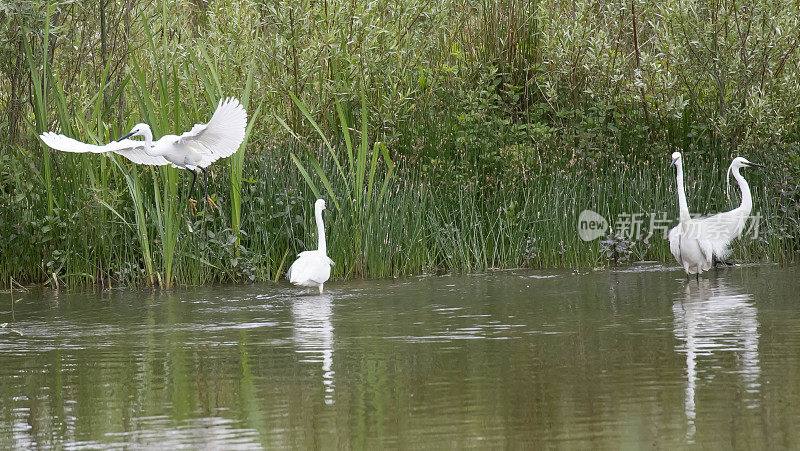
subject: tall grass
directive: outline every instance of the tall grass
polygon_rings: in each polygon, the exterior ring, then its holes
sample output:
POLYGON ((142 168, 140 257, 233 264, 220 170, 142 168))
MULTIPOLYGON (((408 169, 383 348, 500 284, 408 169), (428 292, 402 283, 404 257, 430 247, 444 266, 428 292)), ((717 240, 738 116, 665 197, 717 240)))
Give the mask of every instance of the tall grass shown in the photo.
MULTIPOLYGON (((602 243, 579 240, 576 217, 584 208, 598 211, 620 232, 624 213, 675 213, 674 174, 666 169, 667 157, 675 148, 685 152, 690 210, 707 213, 733 208, 723 189, 725 168, 736 153, 771 165, 769 173, 747 172, 762 221, 760 238, 737 240, 735 254, 742 261, 792 261, 798 253, 800 229, 791 218, 799 204, 796 108, 798 46, 788 36, 797 36, 796 5, 763 4, 724 18, 732 24, 753 23, 751 38, 707 33, 720 25, 704 21, 707 6, 686 12, 676 2, 636 4, 636 39, 630 10, 620 5, 509 0, 463 5, 447 1, 416 0, 399 4, 340 1, 313 3, 302 9, 287 0, 268 5, 234 0, 207 3, 201 18, 191 4, 163 1, 92 4, 70 8, 52 0, 31 8, 29 16, 0 20, 15 27, 0 55, 0 87, 24 74, 29 83, 15 83, 24 102, 10 102, 7 90, 0 89, 0 101, 12 107, 0 123, 12 138, 0 137, 0 279, 67 285, 188 285, 222 281, 278 280, 295 253, 312 245, 315 235, 310 205, 322 195, 334 206, 327 218, 335 277, 383 277, 431 271, 477 271, 500 267, 592 267, 610 264, 602 243), (149 122, 157 135, 182 132, 209 118, 220 98, 238 96, 249 112, 246 140, 238 152, 209 168, 209 191, 221 210, 204 207, 193 215, 186 204, 189 174, 171 167, 143 168, 114 156, 66 154, 43 148, 35 135, 52 129, 88 142, 102 143, 119 136, 137 122, 149 122), (93 14, 104 5, 119 21, 101 34, 93 14), (722 61, 737 70, 725 74, 713 68, 722 61), (782 27, 779 37, 764 19, 768 16, 782 27), (19 45, 19 59, 7 59, 19 45)), ((664 239, 632 237, 635 251, 628 258, 671 261, 664 239)))
MULTIPOLYGON (((361 103, 360 108, 361 116, 360 143, 354 147, 347 115, 339 101, 334 101, 346 153, 339 155, 342 146, 334 147, 315 119, 310 114, 307 107, 294 94, 290 94, 295 104, 317 133, 318 137, 328 152, 329 161, 333 162, 336 168, 332 175, 327 175, 314 153, 310 151, 306 153, 306 158, 314 173, 325 189, 336 208, 338 214, 350 216, 351 227, 347 234, 353 239, 351 257, 356 257, 346 265, 346 275, 351 276, 363 273, 365 253, 364 244, 364 231, 376 232, 369 227, 382 206, 394 169, 394 165, 386 147, 382 142, 375 141, 370 152, 366 98, 362 87, 360 94, 361 103), (373 193, 379 159, 385 163, 384 178, 379 191, 373 193), (338 180, 343 191, 334 189, 331 179, 338 180), (344 204, 340 203, 339 199, 343 200, 344 204)), ((316 197, 321 197, 321 193, 307 167, 295 153, 291 152, 290 157, 303 177, 308 187, 316 197)), ((279 117, 278 122, 296 139, 300 140, 299 136, 279 117)))
MULTIPOLYGON (((38 134, 46 131, 48 99, 48 90, 51 76, 48 63, 49 39, 49 33, 45 33, 42 42, 40 51, 42 55, 43 66, 41 71, 37 70, 33 51, 29 43, 25 39, 25 53, 30 73, 33 96, 32 101, 32 108, 35 120, 35 128, 38 134)), ((45 187, 47 191, 47 198, 48 214, 52 216, 54 207, 54 200, 51 175, 51 161, 49 149, 45 149, 43 155, 43 162, 45 178, 45 187)), ((52 11, 51 5, 48 1, 45 10, 45 29, 49 30, 52 11)), ((23 27, 23 34, 27 34, 27 30, 23 27)))

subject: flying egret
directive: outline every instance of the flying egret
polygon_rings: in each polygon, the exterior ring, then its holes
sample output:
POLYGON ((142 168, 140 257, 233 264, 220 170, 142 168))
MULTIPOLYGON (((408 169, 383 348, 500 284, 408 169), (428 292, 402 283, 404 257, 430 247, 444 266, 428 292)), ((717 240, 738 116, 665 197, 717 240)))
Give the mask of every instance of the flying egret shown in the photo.
POLYGON ((193 175, 189 196, 190 202, 194 205, 192 195, 198 169, 203 172, 205 187, 205 198, 212 207, 216 204, 208 197, 206 168, 218 159, 230 156, 237 151, 244 139, 247 122, 247 113, 236 98, 228 98, 220 101, 209 123, 194 125, 191 130, 181 135, 165 135, 154 142, 150 126, 144 123, 136 124, 131 131, 116 141, 103 145, 95 145, 84 143, 60 134, 47 132, 40 135, 40 139, 51 148, 65 152, 82 153, 97 153, 114 152, 127 158, 134 163, 160 166, 170 164, 174 167, 190 171, 193 175), (133 136, 144 136, 144 141, 126 139, 133 136))
POLYGON ((671 252, 677 261, 684 269, 687 275, 694 274, 699 281, 699 273, 709 269, 712 265, 713 247, 710 241, 704 238, 702 231, 702 224, 700 220, 690 218, 684 187, 682 163, 682 156, 680 152, 673 152, 671 166, 676 166, 676 175, 679 210, 679 224, 671 229, 668 234, 671 252))
POLYGON ((327 255, 326 243, 324 225, 321 212, 327 208, 323 199, 317 199, 315 203, 315 217, 318 233, 318 250, 305 251, 298 254, 297 259, 290 267, 287 272, 286 277, 292 284, 307 287, 318 287, 321 295, 323 292, 323 285, 330 277, 331 267, 335 264, 327 255))

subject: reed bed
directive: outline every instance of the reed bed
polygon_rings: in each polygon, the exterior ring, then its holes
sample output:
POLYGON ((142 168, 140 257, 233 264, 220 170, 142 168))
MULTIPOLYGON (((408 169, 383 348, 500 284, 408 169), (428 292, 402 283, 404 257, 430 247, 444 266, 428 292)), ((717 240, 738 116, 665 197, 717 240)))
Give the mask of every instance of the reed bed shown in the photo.
POLYGON ((671 151, 684 150, 690 211, 707 214, 733 208, 739 195, 725 196, 725 169, 735 154, 768 164, 768 171, 747 170, 759 220, 759 231, 735 242, 735 260, 793 262, 800 248, 800 151, 793 93, 799 92, 796 6, 777 4, 723 12, 730 23, 751 23, 752 36, 697 34, 695 29, 712 30, 724 23, 706 9, 685 13, 677 2, 635 3, 637 13, 653 20, 636 22, 627 6, 610 2, 600 9, 578 2, 497 1, 470 5, 447 1, 391 3, 325 2, 300 9, 290 1, 266 5, 232 1, 174 3, 123 0, 77 5, 73 2, 22 2, 18 13, 0 12, 7 29, 0 80, 0 99, 7 113, 0 121, 0 285, 10 281, 71 286, 171 286, 280 279, 296 254, 316 243, 311 204, 320 195, 332 206, 326 217, 334 278, 391 277, 427 272, 470 271, 515 267, 591 268, 640 260, 672 261, 661 232, 649 237, 651 213, 673 225, 677 212, 673 172, 667 168, 671 151), (187 204, 190 175, 174 168, 137 166, 118 156, 64 154, 44 148, 35 136, 52 129, 91 143, 116 138, 137 122, 149 122, 156 136, 188 130, 195 123, 207 121, 220 97, 237 96, 249 111, 247 137, 239 152, 209 169, 209 191, 220 209, 202 208, 192 215, 187 204), (583 242, 577 232, 578 214, 588 208, 608 218, 611 228, 599 240, 583 242), (628 234, 624 219, 633 213, 645 218, 628 234), (780 36, 761 25, 766 16, 783 27, 780 36), (687 36, 700 44, 693 51, 680 46, 687 36), (722 74, 715 60, 737 70, 722 74))

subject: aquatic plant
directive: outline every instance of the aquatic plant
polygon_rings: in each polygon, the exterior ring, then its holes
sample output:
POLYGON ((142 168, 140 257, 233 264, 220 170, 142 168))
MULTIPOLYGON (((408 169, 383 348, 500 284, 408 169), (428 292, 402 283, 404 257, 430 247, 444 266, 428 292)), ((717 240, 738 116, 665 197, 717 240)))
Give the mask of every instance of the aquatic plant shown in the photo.
MULTIPOLYGON (((724 171, 735 154, 770 163, 770 171, 750 180, 761 233, 734 241, 734 256, 741 261, 792 261, 800 248, 800 232, 795 221, 797 162, 796 92, 800 91, 797 61, 797 4, 761 3, 722 18, 709 15, 709 4, 688 12, 676 1, 636 5, 636 39, 632 10, 615 5, 509 0, 464 6, 445 1, 416 0, 397 5, 332 0, 299 8, 288 0, 265 4, 232 0, 198 4, 162 1, 90 2, 80 6, 51 0, 45 3, 24 1, 14 11, 0 10, 0 105, 4 106, 0 132, 0 279, 67 285, 187 285, 227 281, 278 280, 293 256, 314 234, 307 201, 324 194, 331 206, 329 256, 338 263, 332 277, 381 277, 432 271, 467 271, 498 267, 580 267, 605 263, 613 243, 582 242, 575 231, 576 214, 589 208, 612 220, 623 211, 675 216, 673 179, 666 168, 668 154, 678 147, 686 156, 690 212, 707 213, 731 208, 724 194, 724 171), (161 134, 183 130, 205 120, 221 96, 238 96, 251 112, 245 150, 209 173, 209 189, 222 211, 201 211, 194 217, 185 206, 187 182, 174 168, 141 169, 113 157, 53 154, 37 143, 37 132, 50 128, 96 143, 116 138, 135 121, 151 121, 161 134), (747 40, 736 33, 713 33, 722 24, 752 24, 747 40)), ((665 242, 657 233, 646 246, 638 244, 628 258, 672 261, 665 242)))

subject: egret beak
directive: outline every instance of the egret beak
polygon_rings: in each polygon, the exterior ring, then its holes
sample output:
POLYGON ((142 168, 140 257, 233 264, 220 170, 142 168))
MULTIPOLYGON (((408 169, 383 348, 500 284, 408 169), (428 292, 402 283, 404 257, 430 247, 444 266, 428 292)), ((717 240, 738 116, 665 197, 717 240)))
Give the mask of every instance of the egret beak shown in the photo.
POLYGON ((672 160, 669 166, 669 168, 670 168, 676 164, 677 160, 678 159, 673 159, 675 160, 672 160))
POLYGON ((130 132, 117 139, 116 142, 122 141, 122 140, 127 138, 135 134, 139 130, 134 130, 130 132))
POLYGON ((746 163, 746 165, 751 167, 766 168, 766 166, 761 164, 753 163, 750 162, 746 163))

